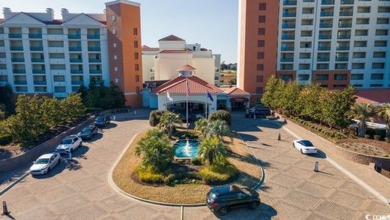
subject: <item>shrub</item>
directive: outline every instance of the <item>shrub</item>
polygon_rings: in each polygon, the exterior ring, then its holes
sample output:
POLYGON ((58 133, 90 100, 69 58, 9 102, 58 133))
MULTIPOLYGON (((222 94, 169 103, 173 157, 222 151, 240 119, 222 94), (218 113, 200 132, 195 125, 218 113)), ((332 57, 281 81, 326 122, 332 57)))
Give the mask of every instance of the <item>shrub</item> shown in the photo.
POLYGON ((191 164, 194 165, 202 165, 202 164, 201 160, 197 157, 191 159, 191 164))
POLYGON ((217 119, 225 121, 230 127, 231 123, 231 116, 229 112, 225 110, 216 110, 218 111, 213 112, 209 115, 209 119, 210 121, 219 120, 217 119))
POLYGON ((158 125, 160 121, 161 116, 167 111, 165 110, 154 110, 152 111, 151 112, 149 118, 149 122, 150 126, 154 127, 158 125))
POLYGON ((140 181, 148 183, 153 183, 160 184, 164 182, 164 178, 165 178, 163 174, 155 172, 153 172, 153 170, 149 168, 144 169, 140 168, 137 169, 138 176, 140 181))
POLYGON ((368 134, 366 134, 364 136, 366 139, 370 139, 372 137, 368 134))
POLYGON ((220 184, 224 184, 237 178, 239 174, 239 172, 235 166, 231 164, 226 164, 228 165, 214 165, 206 167, 199 171, 200 176, 201 176, 203 181, 207 184, 213 185, 220 184))
POLYGON ((189 172, 187 173, 182 173, 170 174, 164 179, 164 183, 168 185, 180 184, 193 183, 200 183, 201 177, 197 172, 189 172))
POLYGON ((2 146, 10 144, 12 141, 12 136, 6 134, 1 136, 0 137, 0 146, 2 146))
POLYGON ((379 141, 380 139, 381 141, 381 136, 379 135, 374 135, 374 139, 379 141))
POLYGON ((385 137, 384 140, 388 143, 390 143, 390 138, 389 137, 385 137))

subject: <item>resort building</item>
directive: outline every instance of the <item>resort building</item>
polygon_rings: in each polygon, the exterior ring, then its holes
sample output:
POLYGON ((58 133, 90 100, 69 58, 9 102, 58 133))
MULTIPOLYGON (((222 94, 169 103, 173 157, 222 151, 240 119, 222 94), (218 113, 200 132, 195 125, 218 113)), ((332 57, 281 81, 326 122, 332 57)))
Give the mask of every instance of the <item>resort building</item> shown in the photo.
POLYGON ((198 43, 192 44, 187 44, 185 40, 173 35, 158 40, 159 48, 152 48, 147 46, 143 46, 142 51, 142 56, 143 64, 142 68, 144 81, 165 80, 170 80, 178 76, 178 69, 187 64, 195 68, 196 70, 196 76, 209 83, 219 86, 220 64, 220 54, 213 54, 211 50, 203 48, 198 43))
POLYGON ((15 94, 33 94, 48 95, 60 98, 66 97, 70 93, 77 92, 82 85, 88 87, 91 83, 108 86, 112 82, 118 85, 126 97, 126 105, 137 106, 141 104, 140 90, 142 86, 142 73, 140 15, 140 4, 124 0, 118 0, 113 2, 106 3, 105 13, 97 14, 71 13, 66 9, 61 9, 62 19, 55 19, 53 10, 49 8, 44 13, 32 12, 12 12, 10 8, 3 8, 4 19, 0 20, 0 86, 10 85, 15 94))
POLYGON ((238 76, 237 83, 239 88, 250 93, 252 103, 259 101, 264 91, 266 81, 272 74, 287 81, 294 80, 302 84, 313 83, 319 83, 324 87, 331 89, 345 88, 349 84, 353 85, 358 89, 383 89, 390 88, 390 41, 389 33, 390 21, 390 0, 305 0, 301 1, 293 0, 276 1, 262 0, 239 0, 239 11, 238 76))

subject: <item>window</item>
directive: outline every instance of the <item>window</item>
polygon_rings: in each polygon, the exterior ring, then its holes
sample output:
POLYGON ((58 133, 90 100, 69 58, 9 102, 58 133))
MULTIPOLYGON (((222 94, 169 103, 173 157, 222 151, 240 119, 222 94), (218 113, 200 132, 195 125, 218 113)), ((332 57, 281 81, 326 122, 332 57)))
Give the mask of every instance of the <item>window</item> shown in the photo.
POLYGON ((347 74, 335 74, 334 76, 334 80, 347 80, 347 74))
POLYGON ((299 64, 299 70, 309 70, 310 68, 310 64, 299 64))
POLYGON ((374 58, 385 58, 386 56, 386 52, 374 52, 373 55, 374 58))
POLYGON ((139 59, 139 55, 138 52, 135 52, 134 55, 134 59, 137 59, 135 60, 139 59))
POLYGON ((265 35, 265 28, 258 28, 258 35, 265 35))
POLYGON ((113 43, 113 47, 116 48, 117 46, 117 44, 115 43, 113 43))
POLYGON ((374 46, 377 47, 387 47, 387 41, 375 41, 374 46))
POLYGON ((134 48, 138 48, 138 41, 134 41, 134 48))
POLYGON ((114 16, 111 17, 112 21, 116 21, 116 16, 112 15, 114 16))
POLYGON ((308 81, 310 77, 308 74, 301 74, 299 75, 298 76, 298 80, 301 81, 308 81))
POLYGON ((264 59, 264 52, 257 52, 257 59, 264 59))
POLYGON ((114 55, 114 60, 117 60, 117 55, 114 55))
POLYGON ((133 35, 138 35, 138 29, 137 28, 133 28, 133 35))
POLYGON ((114 67, 114 71, 118 71, 118 68, 116 67, 114 67))
POLYGON ((135 78, 135 82, 139 82, 140 79, 138 74, 137 76, 136 74, 135 78))
POLYGON ((256 93, 258 94, 262 94, 263 92, 263 87, 256 87, 256 93))
POLYGON ((257 71, 263 71, 264 69, 264 64, 257 64, 257 71))
POLYGON ((383 73, 375 73, 377 74, 372 74, 371 76, 371 80, 383 80, 384 78, 384 77, 383 73))
POLYGON ((259 9, 260 11, 265 10, 266 10, 266 3, 259 3, 259 9))
POLYGON ((388 30, 386 29, 377 29, 375 35, 378 36, 387 36, 388 34, 388 30))
POLYGON ((115 36, 116 33, 116 30, 114 28, 112 32, 115 36))
POLYGON ((384 69, 385 67, 385 63, 372 63, 372 69, 384 69))
POLYGON ((266 17, 264 16, 259 16, 258 19, 258 23, 265 23, 266 21, 266 17))
POLYGON ((364 78, 364 74, 351 74, 351 80, 363 80, 364 78))
POLYGON ((316 75, 316 80, 328 80, 328 75, 326 74, 320 74, 316 75))
POLYGON ((265 41, 263 40, 258 40, 258 47, 264 47, 265 45, 265 41))
POLYGON ((135 71, 139 71, 139 64, 135 64, 135 71))
POLYGON ((256 76, 256 82, 263 82, 263 76, 256 76))

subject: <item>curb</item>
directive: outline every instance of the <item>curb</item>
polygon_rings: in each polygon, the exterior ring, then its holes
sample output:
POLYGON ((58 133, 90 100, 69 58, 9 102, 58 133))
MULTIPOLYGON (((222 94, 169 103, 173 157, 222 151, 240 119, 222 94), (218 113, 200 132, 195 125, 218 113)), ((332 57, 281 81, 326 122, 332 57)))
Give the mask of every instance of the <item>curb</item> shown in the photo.
POLYGON ((205 203, 185 204, 167 203, 150 200, 145 199, 135 196, 124 191, 117 186, 114 181, 112 177, 113 172, 115 168, 123 156, 127 151, 131 144, 134 140, 137 135, 142 132, 137 132, 129 142, 126 147, 122 152, 111 168, 108 174, 108 184, 110 185, 112 189, 126 198, 135 200, 150 204, 167 206, 176 207, 182 207, 180 206, 187 207, 196 207, 203 206, 207 205, 205 203))
POLYGON ((4 189, 0 191, 0 196, 4 194, 14 186, 22 180, 31 173, 27 172, 24 174, 16 180, 13 182, 8 186, 4 189))
POLYGON ((258 183, 251 189, 256 190, 260 188, 263 183, 265 179, 265 171, 262 165, 258 162, 259 160, 259 159, 253 152, 249 147, 247 143, 243 140, 240 134, 236 132, 240 139, 241 139, 242 143, 244 143, 246 147, 248 150, 256 160, 257 165, 261 168, 262 173, 262 177, 258 183))

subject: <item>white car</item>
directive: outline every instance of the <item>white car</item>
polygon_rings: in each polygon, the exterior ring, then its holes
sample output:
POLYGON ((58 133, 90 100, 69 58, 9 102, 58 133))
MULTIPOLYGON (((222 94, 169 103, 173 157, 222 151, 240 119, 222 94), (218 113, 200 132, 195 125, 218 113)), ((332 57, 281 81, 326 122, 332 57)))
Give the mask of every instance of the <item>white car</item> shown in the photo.
POLYGON ((33 175, 39 175, 46 174, 58 164, 60 163, 60 155, 57 153, 51 153, 49 154, 45 154, 41 156, 36 160, 30 168, 30 173, 33 175))
POLYGON ((82 139, 76 135, 71 135, 66 137, 65 137, 57 147, 55 151, 56 152, 62 154, 69 154, 67 153, 72 152, 76 149, 82 145, 82 139))
POLYGON ((301 139, 299 140, 294 140, 293 143, 293 147, 298 149, 302 154, 313 154, 317 153, 317 149, 314 146, 309 140, 301 139))

